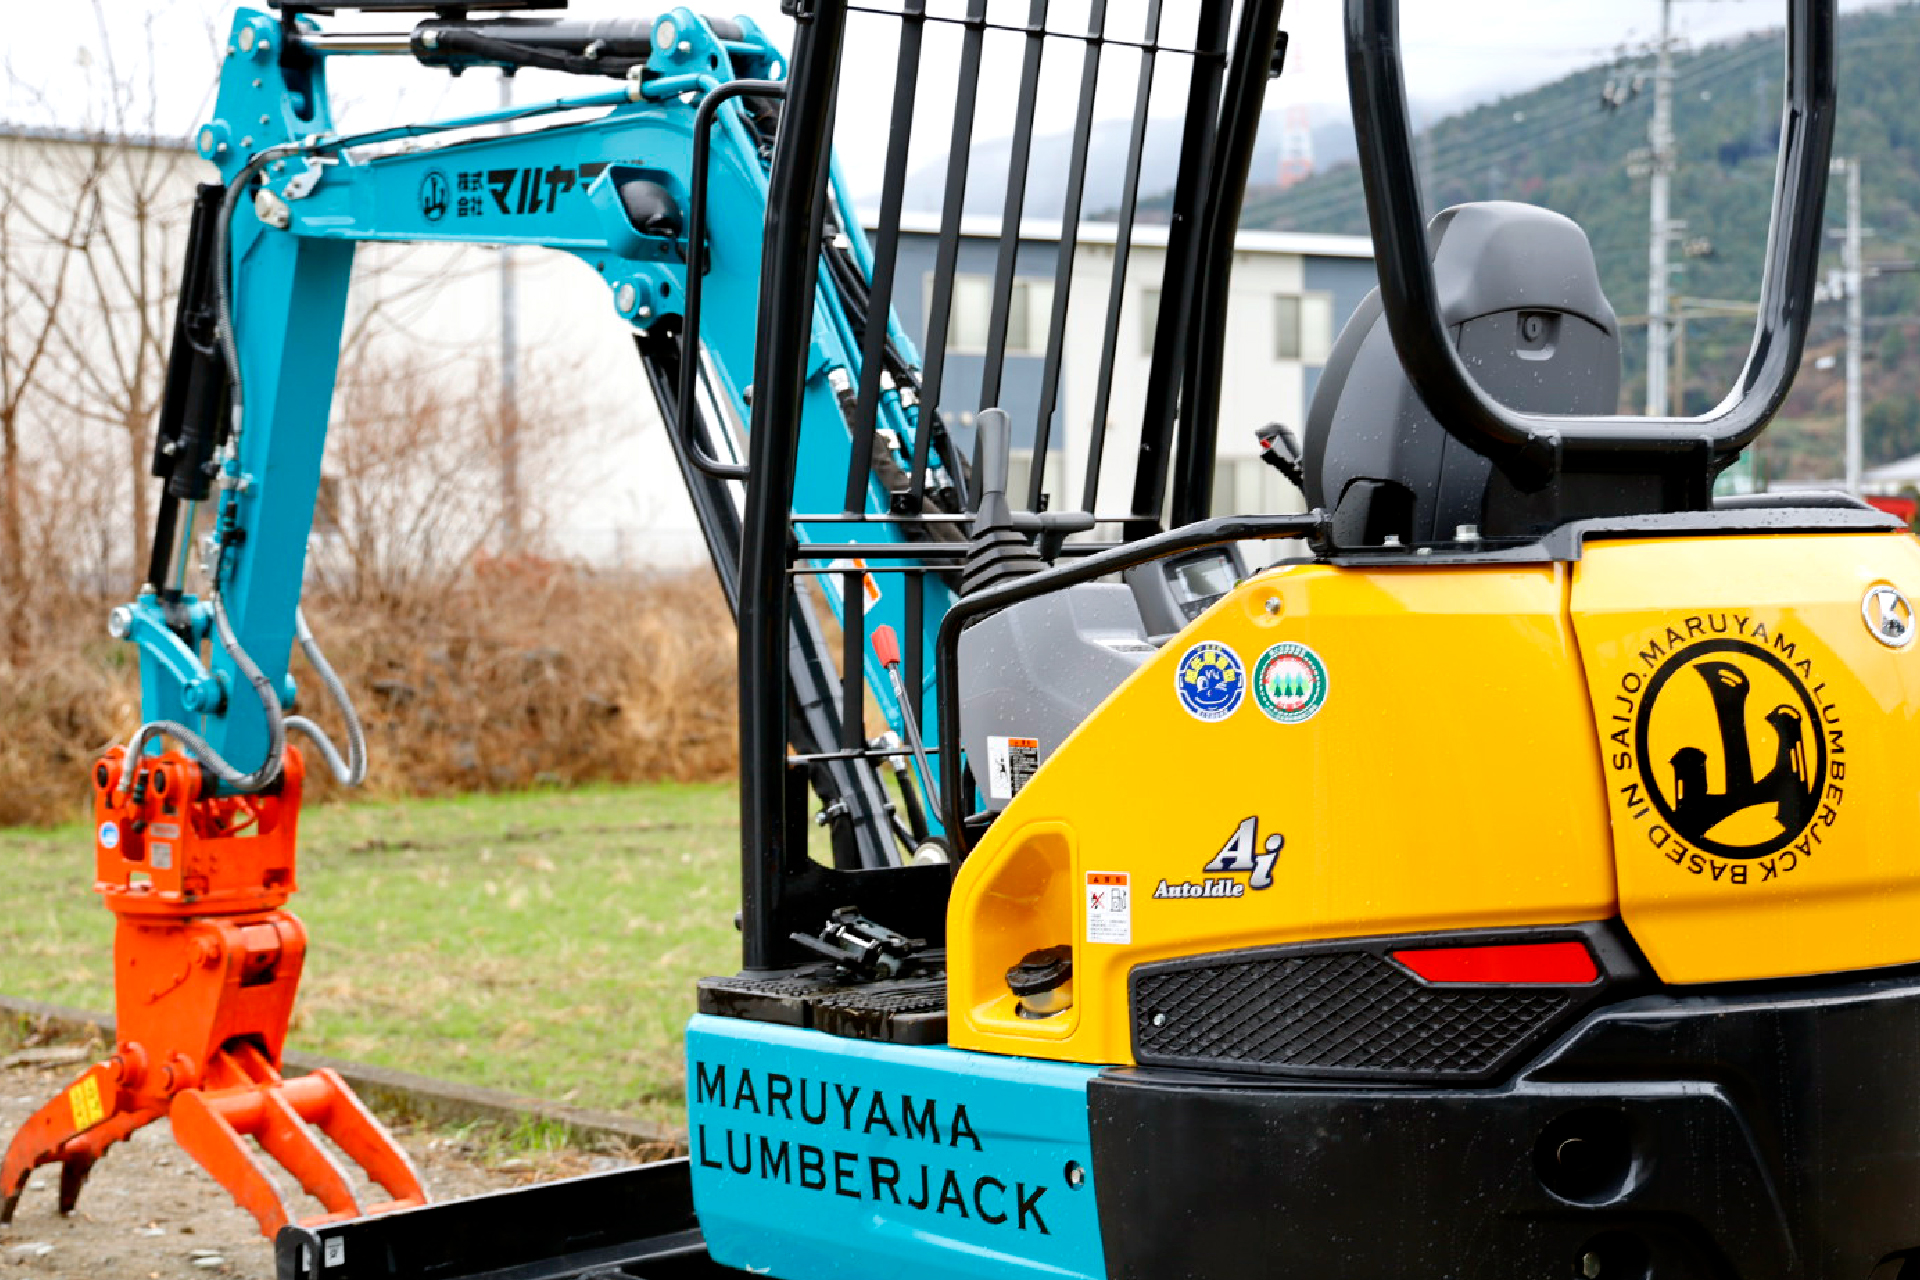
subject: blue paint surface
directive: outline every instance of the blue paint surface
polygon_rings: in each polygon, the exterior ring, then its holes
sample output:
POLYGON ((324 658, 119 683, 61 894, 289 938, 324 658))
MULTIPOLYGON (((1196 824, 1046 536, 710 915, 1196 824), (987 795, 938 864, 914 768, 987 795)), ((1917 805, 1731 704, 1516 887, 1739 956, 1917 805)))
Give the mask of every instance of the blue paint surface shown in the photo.
POLYGON ((1089 1151, 1086 1085, 1097 1069, 930 1047, 879 1044, 746 1020, 695 1016, 687 1032, 689 1131, 696 1206, 712 1256, 731 1267, 790 1280, 892 1277, 932 1280, 1046 1276, 1099 1278, 1105 1276, 1089 1151))
MULTIPOLYGON (((324 57, 292 74, 277 56, 282 22, 271 13, 241 8, 233 17, 214 115, 194 136, 201 153, 231 182, 254 157, 278 147, 259 175, 285 225, 264 222, 253 199, 240 200, 231 223, 231 270, 236 344, 245 384, 244 427, 218 499, 218 526, 229 539, 219 584, 239 642, 275 686, 284 688, 337 367, 354 248, 362 240, 539 246, 576 255, 603 277, 609 292, 609 321, 643 329, 682 312, 685 290, 684 245, 638 233, 612 194, 610 176, 623 170, 662 184, 684 209, 691 175, 692 128, 698 99, 731 78, 772 78, 784 73, 785 57, 746 19, 739 40, 723 40, 684 7, 665 14, 682 38, 653 56, 637 93, 621 89, 356 135, 340 145, 330 116, 324 57), (409 137, 434 143, 450 132, 563 110, 603 112, 526 133, 466 138, 457 146, 382 151, 376 146, 409 137)), ((768 172, 737 101, 721 108, 712 137, 703 341, 735 420, 751 420, 744 388, 751 381, 768 172)), ((128 637, 142 649, 143 715, 192 723, 219 753, 244 772, 260 766, 270 746, 266 717, 234 663, 200 634, 188 645, 160 625, 136 627, 128 637)), ((801 433, 797 513, 840 512, 852 443, 832 383, 859 380, 860 351, 823 268, 801 433)), ((799 543, 905 542, 898 524, 800 522, 799 543)), ((864 616, 869 635, 883 624, 905 632, 905 592, 891 575, 864 616)), ((917 409, 883 395, 876 422, 910 455, 919 425, 917 409)), ((924 683, 932 688, 934 636, 952 597, 943 580, 927 579, 924 683)), ((890 728, 903 728, 900 707, 888 680, 869 683, 890 728)), ((869 483, 864 512, 887 514, 891 497, 878 482, 869 483)), ((819 578, 834 612, 841 613, 842 574, 819 578)), ((156 598, 142 597, 134 614, 165 623, 156 598)), ((849 230, 862 263, 870 253, 856 225, 849 230)), ((896 317, 892 328, 909 360, 913 349, 896 317)), ((930 702, 922 733, 938 733, 930 702)))

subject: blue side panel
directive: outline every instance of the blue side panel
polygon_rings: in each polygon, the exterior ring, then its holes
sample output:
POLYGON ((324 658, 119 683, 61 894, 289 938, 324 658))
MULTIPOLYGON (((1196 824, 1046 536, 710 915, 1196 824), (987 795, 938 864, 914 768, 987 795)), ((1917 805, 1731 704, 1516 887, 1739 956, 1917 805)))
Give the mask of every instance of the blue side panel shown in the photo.
POLYGON ((701 1015, 692 1019, 687 1033, 689 1130, 696 1210, 712 1256, 725 1265, 786 1280, 909 1277, 913 1280, 992 1280, 996 1277, 1105 1277, 1089 1148, 1086 1085, 1097 1069, 935 1048, 882 1045, 763 1023, 701 1015))

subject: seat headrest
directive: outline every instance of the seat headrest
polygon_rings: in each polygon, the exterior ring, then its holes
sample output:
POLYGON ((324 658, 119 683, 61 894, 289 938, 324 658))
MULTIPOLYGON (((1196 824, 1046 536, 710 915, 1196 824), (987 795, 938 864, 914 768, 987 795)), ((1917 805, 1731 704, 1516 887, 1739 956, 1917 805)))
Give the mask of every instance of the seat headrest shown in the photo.
MULTIPOLYGON (((1441 314, 1462 357, 1487 392, 1515 408, 1540 413, 1607 414, 1617 410, 1620 374, 1618 321, 1600 283, 1590 243, 1578 224, 1546 209, 1508 201, 1449 207, 1429 224, 1441 314)), ((1525 504, 1488 503, 1489 493, 1504 490, 1489 461, 1445 431, 1413 389, 1399 363, 1376 290, 1365 298, 1336 341, 1310 407, 1302 443, 1308 504, 1334 512, 1335 545, 1378 545, 1391 536, 1408 545, 1448 541, 1466 525, 1498 535, 1504 524, 1526 524, 1525 504)))

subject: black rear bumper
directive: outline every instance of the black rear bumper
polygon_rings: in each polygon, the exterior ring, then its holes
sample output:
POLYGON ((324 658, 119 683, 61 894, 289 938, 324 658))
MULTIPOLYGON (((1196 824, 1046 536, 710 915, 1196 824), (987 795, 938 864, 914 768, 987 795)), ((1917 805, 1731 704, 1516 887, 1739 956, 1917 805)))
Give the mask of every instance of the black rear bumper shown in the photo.
POLYGON ((1111 1280, 1338 1278, 1673 1280, 1698 1277, 1894 1280, 1905 1250, 1920 1252, 1920 973, 1904 971, 1869 981, 1646 995, 1594 1010, 1501 1085, 1475 1088, 1364 1087, 1161 1069, 1113 1069, 1089 1086, 1095 1179, 1111 1280))

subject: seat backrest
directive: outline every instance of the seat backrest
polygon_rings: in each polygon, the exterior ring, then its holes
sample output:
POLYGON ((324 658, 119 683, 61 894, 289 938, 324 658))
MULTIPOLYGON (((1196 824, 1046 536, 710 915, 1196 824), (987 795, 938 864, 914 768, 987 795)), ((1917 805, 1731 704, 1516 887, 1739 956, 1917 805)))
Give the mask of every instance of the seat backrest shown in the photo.
MULTIPOLYGON (((1509 201, 1459 205, 1439 213, 1428 229, 1443 317, 1463 359, 1489 394, 1517 409, 1545 413, 1607 414, 1617 410, 1620 376, 1619 324, 1600 284, 1590 244, 1578 224, 1546 209, 1509 201)), ((1308 504, 1335 512, 1333 539, 1338 546, 1379 545, 1392 536, 1409 545, 1451 541, 1469 525, 1493 535, 1512 531, 1489 527, 1488 493, 1503 483, 1488 461, 1448 433, 1421 402, 1399 363, 1376 290, 1363 301, 1336 341, 1308 413, 1302 448, 1308 504)))

